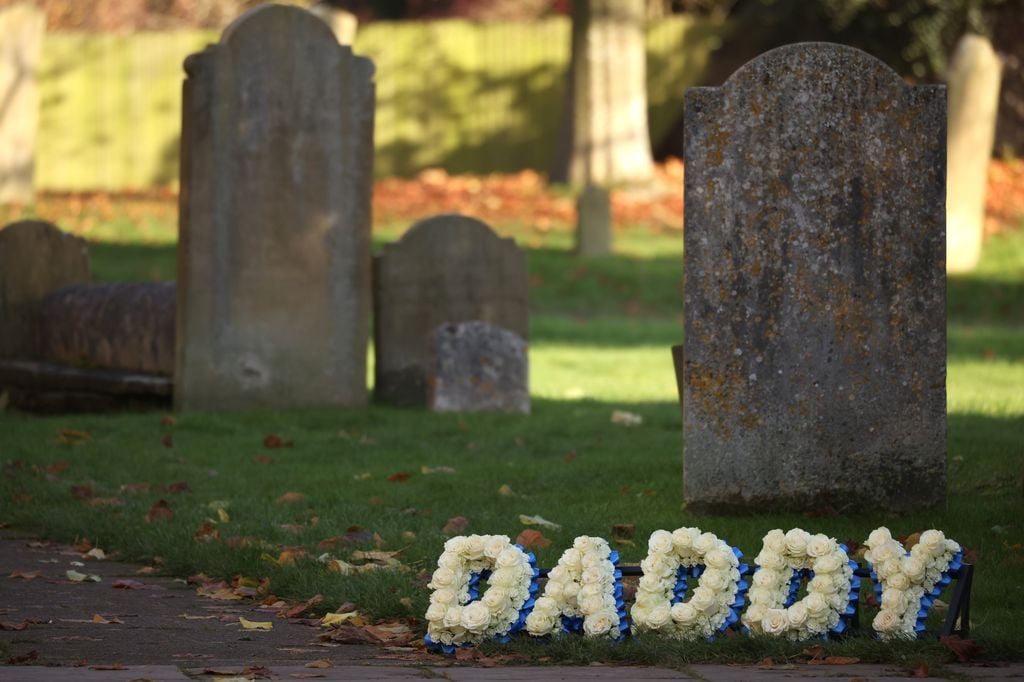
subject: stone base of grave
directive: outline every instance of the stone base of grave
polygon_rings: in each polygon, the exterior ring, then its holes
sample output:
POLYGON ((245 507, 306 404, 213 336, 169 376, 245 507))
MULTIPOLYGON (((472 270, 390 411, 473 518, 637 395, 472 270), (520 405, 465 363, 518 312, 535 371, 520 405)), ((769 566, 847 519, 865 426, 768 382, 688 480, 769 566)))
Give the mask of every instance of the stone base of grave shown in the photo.
POLYGON ((173 384, 171 378, 114 370, 71 367, 41 362, 3 359, 0 363, 0 400, 10 407, 30 412, 46 414, 170 409, 173 384))

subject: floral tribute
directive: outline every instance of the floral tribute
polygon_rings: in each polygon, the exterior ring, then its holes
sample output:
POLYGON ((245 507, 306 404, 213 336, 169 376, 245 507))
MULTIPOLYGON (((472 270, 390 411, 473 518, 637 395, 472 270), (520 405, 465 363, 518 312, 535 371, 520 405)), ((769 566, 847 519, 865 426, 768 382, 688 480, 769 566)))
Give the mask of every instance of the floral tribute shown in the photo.
POLYGON ((931 607, 943 588, 951 582, 951 573, 961 567, 962 551, 959 544, 945 537, 941 530, 928 530, 921 534, 918 542, 907 553, 902 543, 892 538, 889 528, 881 527, 871 533, 866 543, 869 548, 864 557, 869 563, 881 607, 873 622, 874 631, 883 639, 914 638, 925 629, 925 621, 931 607))
POLYGON ((832 538, 822 534, 813 535, 796 527, 785 533, 779 529, 772 530, 764 537, 761 552, 755 559, 757 567, 749 593, 750 605, 742 619, 744 625, 753 633, 787 637, 794 640, 828 636, 829 632, 840 633, 845 629, 847 619, 855 613, 855 604, 859 598, 860 579, 852 575, 857 563, 850 560, 845 547, 832 538), (809 578, 806 597, 796 601, 803 577, 809 578))
POLYGON ((573 547, 564 551, 556 566, 549 572, 544 592, 525 621, 526 631, 535 636, 544 636, 553 633, 582 631, 587 637, 608 637, 620 640, 628 628, 623 597, 622 572, 618 569, 619 553, 611 549, 605 539, 581 536, 574 539, 573 547))
POLYGON ((649 538, 647 556, 641 564, 643 575, 639 582, 636 599, 631 614, 634 624, 640 629, 660 632, 682 639, 708 638, 739 621, 739 611, 745 603, 744 593, 748 586, 741 578, 747 567, 738 563, 743 554, 715 535, 691 526, 670 532, 663 530, 655 531, 649 538), (684 600, 688 590, 688 577, 698 577, 698 582, 689 600, 684 600))
POLYGON ((433 590, 426 615, 428 647, 452 654, 457 646, 477 644, 489 638, 507 642, 510 635, 522 629, 533 605, 538 586, 537 578, 539 574, 533 554, 526 552, 503 535, 470 535, 450 538, 446 543, 428 587, 433 590), (481 596, 479 589, 480 580, 487 580, 488 586, 481 596))

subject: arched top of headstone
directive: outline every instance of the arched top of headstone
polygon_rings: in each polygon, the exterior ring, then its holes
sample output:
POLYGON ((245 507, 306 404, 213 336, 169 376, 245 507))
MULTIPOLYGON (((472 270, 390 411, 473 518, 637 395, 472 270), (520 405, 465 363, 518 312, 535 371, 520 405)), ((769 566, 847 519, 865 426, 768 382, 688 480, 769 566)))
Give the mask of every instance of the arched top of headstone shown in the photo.
POLYGON ((266 4, 254 7, 244 12, 234 19, 223 31, 220 42, 227 43, 244 38, 246 32, 253 32, 260 35, 269 30, 285 29, 302 31, 308 40, 323 41, 332 45, 337 45, 337 41, 329 26, 313 13, 295 6, 275 4, 266 4))
POLYGON ((498 244, 507 243, 514 246, 514 240, 510 238, 503 238, 498 235, 484 222, 476 218, 460 214, 451 213, 435 215, 416 222, 395 244, 384 247, 389 250, 392 248, 402 250, 408 249, 415 253, 424 243, 446 238, 445 233, 458 234, 460 238, 486 243, 491 242, 498 244))
POLYGON ((872 79, 878 86, 903 87, 908 86, 895 71, 879 59, 859 49, 845 45, 826 42, 803 42, 783 46, 770 50, 749 61, 734 72, 721 87, 731 89, 771 89, 774 82, 792 79, 825 85, 867 79, 872 79))

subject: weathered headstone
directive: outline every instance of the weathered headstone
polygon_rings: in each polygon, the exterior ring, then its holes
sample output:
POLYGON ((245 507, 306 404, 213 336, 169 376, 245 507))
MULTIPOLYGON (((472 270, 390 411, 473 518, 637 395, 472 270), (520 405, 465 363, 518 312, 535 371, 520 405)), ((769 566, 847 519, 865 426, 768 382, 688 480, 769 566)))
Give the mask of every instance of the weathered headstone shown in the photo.
POLYGON ((30 203, 33 197, 35 143, 39 106, 36 80, 39 60, 45 29, 45 16, 42 10, 28 2, 0 8, 0 203, 30 203))
POLYGON ((826 43, 805 43, 772 50, 743 66, 720 88, 693 88, 686 92, 684 423, 684 497, 690 509, 705 511, 844 508, 916 509, 942 503, 946 492, 944 192, 946 123, 944 87, 907 85, 883 63, 856 49, 826 43))
POLYGON ((186 59, 184 84, 175 405, 184 410, 363 404, 366 399, 366 360, 369 304, 374 95, 372 63, 338 44, 326 23, 297 7, 264 5, 245 13, 225 30, 220 42, 186 59))
POLYGON ((587 185, 578 198, 577 205, 578 222, 576 233, 576 253, 583 257, 606 255, 611 252, 612 242, 612 223, 609 191, 594 185, 587 185))
POLYGON ((64 233, 50 223, 38 221, 23 221, 9 225, 0 231, 0 358, 38 359, 40 352, 38 341, 39 303, 51 292, 90 280, 89 261, 86 243, 83 239, 64 233))
POLYGON ((422 406, 427 404, 431 335, 439 325, 471 321, 482 321, 507 329, 524 339, 528 338, 528 279, 525 253, 512 240, 498 237, 487 225, 476 219, 459 215, 440 215, 418 222, 398 241, 385 247, 375 261, 374 282, 375 400, 403 406, 422 406))
POLYGON ((1002 65, 989 40, 981 35, 966 34, 960 40, 954 53, 948 75, 948 95, 949 99, 947 144, 948 150, 946 219, 947 223, 947 272, 968 272, 976 266, 981 253, 989 162, 991 158, 998 110, 1002 65))
POLYGON ((516 333, 488 323, 475 321, 442 325, 433 332, 431 373, 428 382, 429 388, 428 407, 437 412, 461 412, 496 411, 530 413, 530 400, 528 386, 528 355, 526 341, 516 333))

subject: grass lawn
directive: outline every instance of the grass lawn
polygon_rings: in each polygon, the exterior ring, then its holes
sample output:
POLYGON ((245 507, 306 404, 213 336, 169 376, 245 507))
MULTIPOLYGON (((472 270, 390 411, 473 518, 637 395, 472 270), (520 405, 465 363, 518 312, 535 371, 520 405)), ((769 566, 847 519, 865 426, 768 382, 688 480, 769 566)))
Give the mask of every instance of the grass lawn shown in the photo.
MULTIPOLYGON (((962 543, 976 560, 972 635, 993 659, 1021 658, 1024 635, 1024 499, 1022 493, 1024 422, 1024 229, 991 238, 978 273, 949 281, 949 502, 945 509, 894 516, 867 508, 854 515, 818 517, 773 514, 744 518, 697 516, 682 509, 681 426, 669 346, 681 340, 681 236, 636 228, 618 234, 616 255, 581 264, 569 254, 566 232, 532 233, 512 224, 497 226, 530 248, 532 416, 442 415, 383 407, 180 415, 173 424, 155 414, 43 417, 0 413, 1 521, 60 540, 83 539, 139 562, 162 558, 161 569, 176 575, 269 578, 269 592, 295 601, 322 593, 326 610, 349 600, 373 617, 420 616, 428 603, 423 578, 442 549, 444 522, 460 514, 470 521, 466 532, 517 535, 523 528, 519 514, 540 515, 561 525, 561 530, 542 529, 554 544, 536 554, 541 565, 550 566, 578 534, 610 537, 613 523, 635 523, 637 544, 619 547, 625 562, 640 562, 646 551, 646 538, 654 529, 696 525, 722 536, 753 558, 765 531, 796 526, 860 543, 880 524, 901 536, 935 526, 962 543), (375 543, 329 545, 356 526, 373 535, 410 570, 345 576, 328 570, 314 558, 326 551, 342 559, 375 543), (158 499, 166 499, 174 518, 147 523, 143 518, 158 499), (642 415, 643 424, 630 428, 610 422, 614 409, 642 415), (207 519, 215 520, 219 541, 194 537, 207 519), (263 441, 272 433, 292 446, 268 448, 263 441), (89 486, 93 497, 75 498, 71 486, 89 486), (304 550, 293 563, 280 560, 285 549, 304 550), (67 429, 88 433, 82 438, 59 437, 67 429), (302 493, 297 502, 278 501, 287 492, 302 493), (455 473, 423 473, 437 467, 450 467, 455 473)), ((680 666, 688 661, 779 661, 799 653, 804 644, 735 637, 712 643, 683 644, 645 635, 618 645, 570 637, 544 644, 522 637, 500 649, 570 661, 638 661, 680 666)), ((174 245, 158 227, 124 243, 98 242, 90 248, 99 280, 173 278, 174 245)), ((887 644, 866 637, 828 643, 828 652, 911 666, 948 660, 947 652, 933 641, 887 644)), ((384 225, 379 239, 394 238, 397 228, 384 225)))

